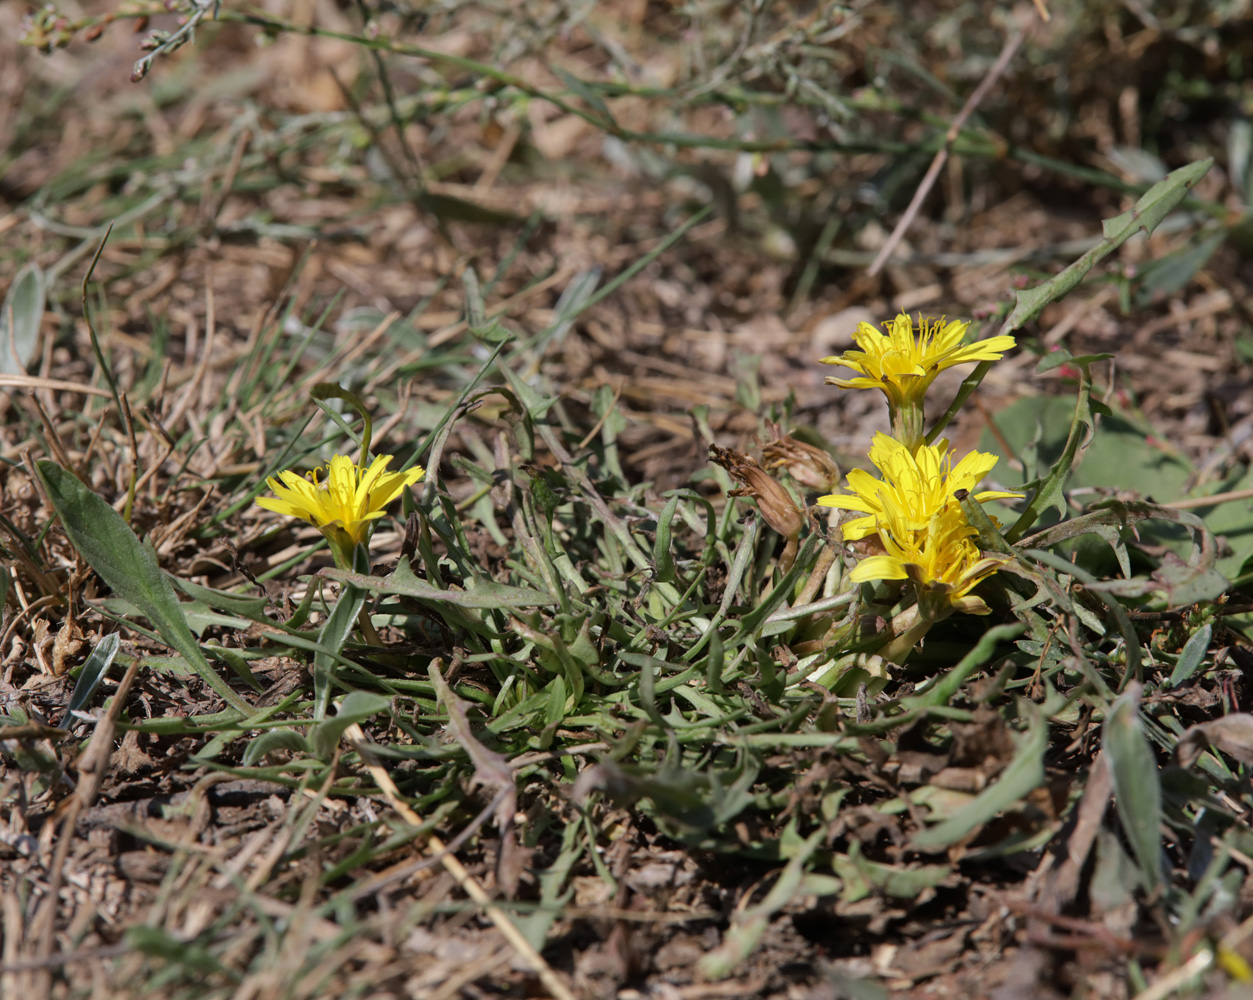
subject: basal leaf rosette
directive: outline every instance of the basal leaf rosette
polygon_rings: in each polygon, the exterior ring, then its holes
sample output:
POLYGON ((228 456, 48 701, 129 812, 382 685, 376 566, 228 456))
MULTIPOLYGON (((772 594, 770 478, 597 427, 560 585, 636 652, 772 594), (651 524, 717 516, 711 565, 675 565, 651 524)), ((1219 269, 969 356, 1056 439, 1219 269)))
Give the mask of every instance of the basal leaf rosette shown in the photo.
POLYGON ((368 540, 374 521, 383 516, 385 507, 402 494, 403 490, 424 478, 424 468, 417 466, 399 473, 385 471, 394 456, 378 454, 367 468, 363 468, 344 455, 334 455, 326 467, 314 469, 304 477, 293 470, 281 471, 277 477, 266 480, 275 497, 259 497, 255 503, 263 508, 307 521, 317 527, 329 541, 337 563, 343 568, 352 568, 352 552, 356 545, 368 540))
POLYGON ((973 362, 997 360, 1016 343, 1012 336, 999 335, 969 345, 963 341, 970 323, 964 321, 918 316, 917 329, 908 315, 902 313, 884 324, 885 333, 865 321, 858 325, 853 337, 858 349, 821 359, 822 363, 847 367, 859 373, 859 377, 848 379, 828 377, 827 382, 843 388, 876 389, 884 392, 889 404, 894 435, 912 448, 923 441, 923 400, 929 387, 939 373, 954 366, 973 362))

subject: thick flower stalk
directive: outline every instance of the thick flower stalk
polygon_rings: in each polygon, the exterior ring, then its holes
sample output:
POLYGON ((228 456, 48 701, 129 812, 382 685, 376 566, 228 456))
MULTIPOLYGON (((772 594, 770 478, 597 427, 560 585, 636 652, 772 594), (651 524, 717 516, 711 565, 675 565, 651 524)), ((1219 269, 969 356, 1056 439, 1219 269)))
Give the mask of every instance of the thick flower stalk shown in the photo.
POLYGON ((386 472, 393 455, 377 455, 367 469, 353 463, 346 455, 334 455, 325 469, 314 469, 305 477, 291 470, 280 472, 277 478, 267 478, 267 484, 276 496, 258 498, 256 502, 260 507, 305 520, 317 527, 328 540, 337 563, 341 568, 352 569, 352 553, 356 545, 368 540, 374 521, 383 516, 385 508, 407 488, 423 478, 424 469, 417 466, 402 472, 386 472))
POLYGON ((859 373, 859 377, 848 379, 828 377, 826 382, 845 388, 879 389, 887 397, 895 437, 913 450, 924 440, 923 400, 928 388, 940 372, 960 364, 998 359, 1016 343, 1012 336, 999 335, 971 344, 963 343, 969 322, 919 317, 916 334, 912 318, 902 313, 884 325, 886 334, 866 322, 860 323, 853 337, 858 349, 822 359, 822 363, 848 367, 859 373))
MULTIPOLYGON (((912 450, 893 437, 878 432, 868 455, 883 477, 879 479, 864 470, 854 469, 847 474, 847 484, 852 493, 827 495, 817 499, 819 505, 860 512, 865 515, 845 522, 841 527, 845 541, 856 541, 879 532, 889 513, 905 522, 913 530, 924 529, 941 510, 959 507, 953 493, 971 489, 995 467, 997 456, 973 451, 955 464, 946 440, 912 450)), ((974 494, 979 503, 995 499, 1018 499, 1022 494, 1004 491, 987 490, 974 494)))

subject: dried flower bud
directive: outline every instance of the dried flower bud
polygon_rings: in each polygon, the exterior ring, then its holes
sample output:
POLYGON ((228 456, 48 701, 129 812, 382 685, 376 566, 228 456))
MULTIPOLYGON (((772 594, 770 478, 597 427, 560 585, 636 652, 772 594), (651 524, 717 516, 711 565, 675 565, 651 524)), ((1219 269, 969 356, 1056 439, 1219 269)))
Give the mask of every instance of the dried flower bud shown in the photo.
POLYGON ((778 533, 788 539, 796 539, 805 520, 804 510, 797 505, 785 488, 774 478, 752 457, 736 451, 710 445, 710 460, 727 470, 742 486, 728 495, 749 497, 755 500, 762 515, 770 526, 778 533))
POLYGON ((788 435, 782 435, 765 445, 763 453, 767 468, 772 470, 782 468, 795 480, 808 489, 829 493, 838 487, 841 475, 838 465, 826 451, 798 440, 788 435))

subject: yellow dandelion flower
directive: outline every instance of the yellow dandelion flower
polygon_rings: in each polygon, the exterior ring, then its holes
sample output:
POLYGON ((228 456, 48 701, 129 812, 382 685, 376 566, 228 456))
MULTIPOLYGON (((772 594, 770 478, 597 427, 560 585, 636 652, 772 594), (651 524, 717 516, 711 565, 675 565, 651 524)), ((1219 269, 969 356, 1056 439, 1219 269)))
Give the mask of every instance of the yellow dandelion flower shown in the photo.
POLYGON ((909 513, 889 504, 884 512, 878 533, 885 552, 862 559, 849 575, 853 583, 880 580, 909 580, 914 584, 924 620, 938 620, 954 610, 987 614, 987 606, 977 598, 966 598, 970 590, 1010 560, 1006 555, 982 553, 973 540, 977 533, 957 506, 944 507, 934 513, 922 529, 915 528, 909 513))
POLYGON ((917 334, 910 316, 903 313, 884 325, 887 331, 886 335, 867 322, 860 323, 853 338, 860 350, 850 350, 841 355, 821 359, 822 363, 848 367, 859 373, 861 377, 846 379, 827 377, 826 382, 845 388, 879 389, 884 392, 893 411, 920 406, 927 389, 940 372, 956 365, 985 360, 996 360, 1016 344, 1014 338, 1005 334, 971 344, 962 343, 969 322, 919 317, 917 334))
MULTIPOLYGON (((999 459, 990 453, 970 452, 955 465, 947 441, 942 440, 933 445, 923 444, 913 451, 889 435, 877 433, 868 456, 883 476, 880 480, 864 470, 851 470, 847 476, 848 494, 832 494, 817 499, 819 505, 860 512, 866 515, 846 522, 842 527, 844 540, 854 541, 874 534, 889 509, 915 530, 923 529, 940 510, 958 507, 953 494, 960 489, 970 490, 991 471, 999 459)), ((990 490, 977 493, 974 498, 981 502, 996 499, 1020 498, 1018 493, 990 490)))
POLYGON ((401 494, 403 490, 422 479, 425 470, 417 466, 403 472, 385 472, 393 456, 379 454, 365 470, 343 455, 334 455, 325 470, 315 469, 305 477, 291 470, 280 472, 277 478, 267 478, 267 484, 276 497, 260 497, 255 502, 263 508, 308 521, 320 530, 331 543, 335 554, 351 566, 351 553, 354 547, 368 538, 373 521, 383 516, 384 508, 401 494))

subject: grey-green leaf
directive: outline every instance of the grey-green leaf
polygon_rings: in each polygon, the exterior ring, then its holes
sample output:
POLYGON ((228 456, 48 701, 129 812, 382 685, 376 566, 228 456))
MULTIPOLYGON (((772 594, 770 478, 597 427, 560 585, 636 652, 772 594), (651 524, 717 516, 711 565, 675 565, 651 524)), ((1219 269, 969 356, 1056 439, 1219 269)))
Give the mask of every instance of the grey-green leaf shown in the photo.
POLYGON ((457 590, 441 588, 419 578, 413 573, 408 560, 402 558, 393 573, 385 578, 328 570, 325 575, 373 593, 412 597, 421 600, 453 604, 461 607, 487 609, 508 609, 554 605, 558 602, 550 595, 532 589, 499 584, 486 579, 475 582, 473 589, 457 590))
POLYGON ((1212 624, 1207 623, 1195 632, 1188 640, 1180 653, 1168 684, 1172 688, 1188 680, 1200 665, 1209 647, 1213 630, 1212 624))
POLYGON ((83 666, 72 693, 67 711, 70 714, 83 709, 90 701, 92 696, 114 660, 120 641, 119 634, 115 632, 104 637, 91 652, 83 666))
POLYGON ((1160 832, 1162 820, 1162 796, 1157 764, 1139 717, 1141 686, 1133 682, 1112 706, 1102 728, 1103 747, 1108 754, 1119 818, 1144 877, 1146 890, 1153 891, 1161 885, 1161 859, 1160 832))
POLYGON ((37 461, 37 473, 61 521, 67 536, 78 552, 114 592, 137 608, 151 622, 166 644, 179 653, 203 680, 235 710, 250 716, 254 710, 215 671, 203 654, 192 633, 169 580, 160 568, 151 547, 141 543, 122 517, 75 476, 51 460, 37 461))
POLYGON ((0 309, 0 374, 24 374, 36 352, 39 330, 45 306, 45 286, 43 273, 36 263, 30 263, 20 270, 10 286, 3 305, 0 309))
POLYGON ((1205 174, 1213 163, 1212 157, 1175 170, 1148 190, 1129 211, 1103 222, 1104 237, 1099 243, 1053 278, 1033 288, 1019 291, 1016 296, 1016 305, 1000 329, 1000 334, 1010 334, 1041 313, 1046 305, 1065 296, 1087 275, 1098 262, 1138 232, 1152 233, 1157 226, 1186 196, 1190 190, 1205 174))
POLYGON ((365 590, 346 583, 338 600, 319 633, 318 642, 322 649, 314 654, 313 670, 315 691, 314 706, 314 719, 321 720, 325 715, 336 664, 336 659, 356 625, 367 595, 365 590))
POLYGON ((278 729, 265 732, 252 741, 246 749, 243 758, 243 766, 253 766, 268 753, 277 750, 286 750, 300 754, 308 754, 310 749, 308 742, 302 735, 292 729, 278 729))
POLYGON ((1044 754, 1047 743, 1047 722, 1037 714, 1018 746, 1015 756, 996 782, 984 790, 957 815, 917 834, 913 839, 915 846, 925 850, 942 848, 958 841, 1008 807, 1021 800, 1030 792, 1045 781, 1044 754))
POLYGON ((340 704, 336 715, 317 724, 312 730, 310 744, 315 755, 321 759, 329 759, 343 733, 351 724, 362 722, 374 715, 387 710, 390 706, 390 700, 386 697, 375 693, 363 691, 353 691, 346 696, 340 704))

